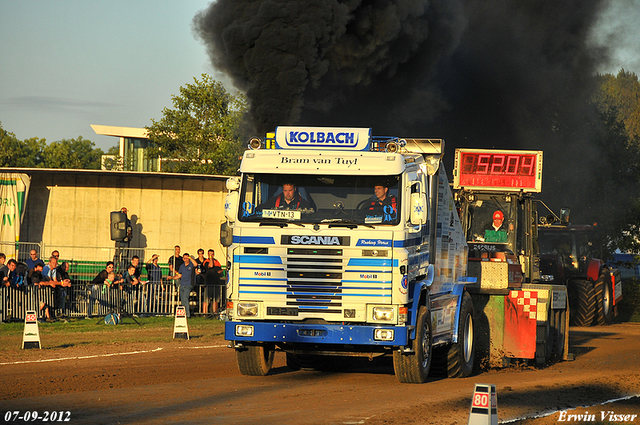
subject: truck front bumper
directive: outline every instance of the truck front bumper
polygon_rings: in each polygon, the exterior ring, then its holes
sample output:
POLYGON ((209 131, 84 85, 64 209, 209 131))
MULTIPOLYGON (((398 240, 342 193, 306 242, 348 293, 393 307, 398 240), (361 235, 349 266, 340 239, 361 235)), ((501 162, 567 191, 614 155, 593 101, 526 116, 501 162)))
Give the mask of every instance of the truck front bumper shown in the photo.
POLYGON ((406 346, 408 342, 408 328, 404 326, 317 324, 305 324, 238 321, 227 321, 225 325, 225 340, 243 342, 241 341, 284 343, 338 344, 392 346, 406 346))

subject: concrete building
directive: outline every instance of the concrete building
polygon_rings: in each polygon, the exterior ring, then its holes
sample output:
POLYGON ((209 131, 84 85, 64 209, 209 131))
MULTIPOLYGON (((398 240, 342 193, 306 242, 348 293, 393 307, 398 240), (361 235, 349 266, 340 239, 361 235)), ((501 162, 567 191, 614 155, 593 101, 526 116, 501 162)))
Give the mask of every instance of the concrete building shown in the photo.
POLYGON ((47 256, 52 249, 59 249, 64 259, 79 259, 97 261, 112 259, 115 245, 110 236, 110 212, 127 207, 133 230, 133 235, 130 247, 138 249, 136 253, 143 259, 150 257, 152 249, 162 255, 162 261, 167 261, 164 254, 171 253, 176 244, 182 246, 182 251, 195 255, 198 248, 215 249, 219 259, 223 259, 223 250, 219 243, 219 228, 224 219, 225 176, 196 175, 171 173, 149 173, 85 170, 2 168, 2 172, 27 174, 32 178, 19 238, 22 243, 43 244, 47 256))
POLYGON ((146 129, 142 128, 110 126, 92 124, 91 126, 96 134, 117 137, 119 138, 119 158, 109 155, 103 155, 102 162, 102 169, 126 171, 153 172, 162 170, 161 158, 159 157, 150 155, 148 151, 154 144, 148 140, 148 133, 146 129))
MULTIPOLYGON (((7 173, 24 173, 30 176, 31 182, 20 232, 21 258, 27 255, 30 246, 38 247, 42 258, 46 258, 54 248, 60 250, 62 258, 89 261, 104 261, 112 259, 115 244, 110 237, 110 212, 126 207, 134 231, 130 246, 144 261, 154 253, 161 254, 161 262, 165 262, 172 253, 174 245, 180 245, 183 251, 195 256, 198 248, 215 249, 217 258, 224 262, 224 249, 219 243, 219 228, 224 219, 225 182, 228 176, 216 176, 157 172, 161 167, 160 159, 148 156, 147 148, 151 146, 145 129, 139 128, 91 125, 97 134, 120 137, 120 157, 129 159, 117 167, 105 170, 3 168, 0 171, 7 173)), ((0 250, 11 252, 11 241, 0 241, 0 250)))
POLYGON ((52 249, 60 249, 62 258, 100 261, 112 259, 115 245, 110 236, 110 212, 127 207, 133 230, 131 246, 143 260, 151 256, 152 251, 162 254, 161 261, 165 262, 175 245, 180 245, 183 251, 195 255, 198 248, 215 249, 217 258, 224 260, 223 250, 219 243, 219 228, 224 219, 224 199, 226 195, 225 182, 228 176, 219 176, 165 173, 149 173, 88 170, 2 168, 3 173, 25 173, 31 177, 31 185, 28 195, 20 238, 21 243, 42 244, 46 251, 41 256, 49 255, 52 249))

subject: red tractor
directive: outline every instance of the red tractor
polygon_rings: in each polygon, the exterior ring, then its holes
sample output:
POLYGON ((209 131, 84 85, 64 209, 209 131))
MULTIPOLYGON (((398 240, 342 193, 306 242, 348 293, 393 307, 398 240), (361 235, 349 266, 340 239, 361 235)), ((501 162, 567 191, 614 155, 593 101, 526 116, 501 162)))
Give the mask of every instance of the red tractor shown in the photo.
POLYGON ((592 241, 593 226, 589 225, 574 225, 569 222, 569 208, 562 208, 560 218, 554 214, 541 218, 541 223, 538 228, 538 239, 540 251, 540 281, 546 283, 563 284, 567 286, 570 310, 570 323, 575 326, 608 325, 617 313, 617 307, 622 295, 622 288, 620 274, 616 269, 610 269, 605 262, 594 257, 592 241))

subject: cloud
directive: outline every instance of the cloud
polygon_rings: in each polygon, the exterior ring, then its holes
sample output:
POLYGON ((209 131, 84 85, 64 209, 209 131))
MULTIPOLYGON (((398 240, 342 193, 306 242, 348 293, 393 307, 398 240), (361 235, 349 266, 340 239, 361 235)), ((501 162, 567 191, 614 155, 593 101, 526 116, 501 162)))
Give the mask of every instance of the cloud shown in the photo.
POLYGON ((44 96, 19 96, 17 97, 11 97, 4 100, 0 100, 0 104, 33 109, 72 108, 110 108, 122 106, 114 103, 90 101, 60 97, 44 96))

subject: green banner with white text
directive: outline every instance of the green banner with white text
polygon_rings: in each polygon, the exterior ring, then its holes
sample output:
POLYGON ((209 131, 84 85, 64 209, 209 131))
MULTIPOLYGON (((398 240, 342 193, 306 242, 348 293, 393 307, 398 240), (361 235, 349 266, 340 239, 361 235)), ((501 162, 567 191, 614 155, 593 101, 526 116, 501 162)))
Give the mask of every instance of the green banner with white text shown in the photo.
POLYGON ((30 178, 27 174, 17 173, 0 173, 0 241, 1 243, 0 252, 4 252, 7 258, 18 258, 18 249, 20 234, 20 227, 24 214, 30 183, 30 178))

